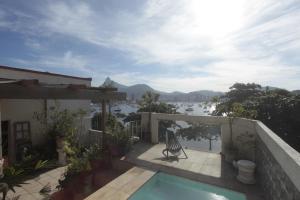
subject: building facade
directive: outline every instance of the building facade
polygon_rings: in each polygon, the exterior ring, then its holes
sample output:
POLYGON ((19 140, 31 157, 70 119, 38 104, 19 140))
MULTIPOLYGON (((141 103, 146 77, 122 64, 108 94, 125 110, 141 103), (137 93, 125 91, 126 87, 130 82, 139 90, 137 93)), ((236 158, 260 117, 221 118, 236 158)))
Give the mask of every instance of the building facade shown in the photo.
MULTIPOLYGON (((50 112, 55 107, 59 107, 59 109, 67 109, 72 112, 76 112, 82 110, 87 113, 83 118, 79 119, 81 123, 75 123, 80 125, 80 129, 83 135, 91 128, 91 116, 89 116, 91 100, 68 100, 46 99, 0 99, 1 113, 1 125, 2 135, 3 157, 10 162, 15 162, 18 158, 18 152, 26 140, 25 144, 34 146, 43 144, 46 135, 45 131, 46 131, 42 124, 34 117, 34 113, 50 112)), ((84 78, 38 71, 15 68, 4 66, 0 66, 0 82, 24 80, 37 80, 41 84, 57 86, 64 85, 84 85, 90 88, 92 79, 90 78, 84 78)))

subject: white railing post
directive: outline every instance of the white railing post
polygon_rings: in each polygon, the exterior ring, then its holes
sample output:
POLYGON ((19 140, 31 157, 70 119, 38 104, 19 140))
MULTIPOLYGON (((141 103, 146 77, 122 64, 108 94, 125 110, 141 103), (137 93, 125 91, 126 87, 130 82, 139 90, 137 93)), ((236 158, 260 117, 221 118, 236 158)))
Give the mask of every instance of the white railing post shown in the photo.
POLYGON ((158 120, 155 114, 152 113, 151 122, 151 142, 153 143, 157 143, 159 142, 158 137, 158 120))

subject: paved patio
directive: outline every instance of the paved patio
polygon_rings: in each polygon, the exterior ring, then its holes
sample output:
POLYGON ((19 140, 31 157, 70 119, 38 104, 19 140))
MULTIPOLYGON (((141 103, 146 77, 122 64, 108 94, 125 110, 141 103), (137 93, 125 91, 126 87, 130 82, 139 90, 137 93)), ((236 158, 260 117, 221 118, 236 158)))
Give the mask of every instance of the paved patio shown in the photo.
MULTIPOLYGON (((58 185, 58 181, 61 177, 65 170, 65 167, 59 167, 46 172, 41 174, 38 176, 30 178, 27 181, 26 179, 22 185, 21 183, 21 187, 14 187, 16 193, 10 190, 8 194, 6 199, 10 200, 14 199, 25 200, 36 200, 49 199, 50 195, 57 191, 56 186, 58 185), (49 193, 45 194, 41 194, 40 191, 46 185, 50 186, 51 190, 49 193)), ((2 199, 2 195, 0 195, 1 197, 0 198, 2 199)))
POLYGON ((84 200, 98 200, 102 199, 109 200, 125 200, 127 199, 156 173, 154 171, 139 167, 134 167, 128 171, 112 181, 89 196, 84 200))
POLYGON ((139 143, 134 146, 132 151, 127 155, 123 159, 123 160, 131 163, 138 166, 142 166, 148 169, 155 171, 162 171, 171 174, 187 178, 193 180, 218 186, 233 190, 244 193, 249 200, 262 200, 262 193, 259 188, 255 185, 246 185, 241 183, 236 180, 237 170, 232 167, 232 165, 224 161, 223 160, 220 154, 184 149, 187 154, 189 158, 185 159, 183 154, 177 159, 167 159, 162 155, 162 151, 166 146, 163 144, 158 144, 154 145, 142 143, 139 143))

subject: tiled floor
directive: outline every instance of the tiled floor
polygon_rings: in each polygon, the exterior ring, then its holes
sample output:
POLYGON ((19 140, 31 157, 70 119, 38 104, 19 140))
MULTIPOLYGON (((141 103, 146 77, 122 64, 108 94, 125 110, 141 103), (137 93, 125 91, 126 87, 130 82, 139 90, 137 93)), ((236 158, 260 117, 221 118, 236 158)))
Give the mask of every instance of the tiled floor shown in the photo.
POLYGON ((180 155, 178 159, 167 159, 163 156, 162 152, 165 147, 165 144, 158 144, 154 145, 142 143, 139 143, 134 146, 132 151, 124 158, 124 162, 125 161, 132 163, 138 166, 142 166, 148 169, 156 171, 162 171, 171 174, 184 177, 193 180, 215 185, 237 191, 245 193, 249 200, 262 200, 262 193, 256 185, 245 185, 241 183, 236 180, 237 170, 230 164, 224 161, 223 160, 220 154, 185 149, 186 154, 189 156, 186 160, 183 154, 180 155))
POLYGON ((138 167, 134 167, 128 171, 112 181, 100 189, 98 190, 84 200, 98 200, 102 199, 109 200, 125 200, 140 187, 149 179, 156 173, 153 171, 138 167))
POLYGON ((163 156, 162 152, 165 147, 165 144, 157 144, 144 152, 144 153, 140 154, 142 149, 145 149, 140 146, 136 146, 133 150, 128 156, 128 159, 135 159, 137 155, 138 160, 148 161, 152 163, 161 165, 166 166, 174 167, 180 169, 187 170, 193 172, 215 177, 221 177, 221 155, 219 154, 203 152, 199 151, 189 150, 184 150, 188 154, 188 158, 186 159, 183 153, 179 156, 179 159, 167 159, 163 156))
POLYGON ((16 192, 11 191, 11 189, 8 193, 7 198, 9 200, 15 199, 24 200, 34 200, 49 199, 49 195, 57 191, 56 186, 58 185, 58 181, 61 177, 65 170, 65 167, 61 167, 54 169, 39 175, 39 176, 26 180, 21 185, 21 187, 14 187, 14 188, 16 192), (51 192, 47 194, 41 194, 40 191, 45 185, 49 185, 51 189, 51 192))
MULTIPOLYGON (((136 166, 112 181, 86 198, 88 200, 104 199, 107 200, 125 200, 149 179, 158 171, 162 171, 171 174, 187 178, 193 180, 226 188, 246 194, 248 200, 263 200, 260 190, 256 185, 246 185, 239 183, 236 179, 237 171, 229 164, 224 162, 220 154, 219 154, 189 150, 185 150, 189 158, 185 159, 183 154, 177 159, 167 159, 162 155, 162 151, 166 146, 162 144, 152 145, 151 144, 139 143, 134 146, 131 152, 122 159, 124 163, 130 163, 136 166)), ((16 187, 16 193, 9 192, 8 199, 11 199, 19 195, 21 200, 25 200, 48 199, 49 196, 44 196, 39 193, 42 188, 47 184, 51 185, 51 193, 55 192, 58 181, 65 169, 66 168, 58 168, 40 175, 40 176, 27 180, 20 188, 16 187)))

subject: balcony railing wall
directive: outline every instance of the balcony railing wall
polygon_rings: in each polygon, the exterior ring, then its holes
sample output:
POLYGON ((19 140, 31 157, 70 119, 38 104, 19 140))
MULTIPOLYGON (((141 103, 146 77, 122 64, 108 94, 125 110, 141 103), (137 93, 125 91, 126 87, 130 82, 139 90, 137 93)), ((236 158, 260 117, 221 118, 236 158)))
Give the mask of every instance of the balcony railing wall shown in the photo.
POLYGON ((158 143, 158 128, 160 120, 164 120, 183 121, 221 126, 222 154, 225 158, 230 155, 231 152, 234 148, 238 153, 238 159, 246 159, 254 161, 257 166, 256 178, 263 189, 268 200, 269 199, 275 199, 296 200, 300 199, 300 154, 286 143, 260 121, 239 118, 235 118, 208 116, 190 116, 182 114, 170 114, 152 113, 151 118, 151 130, 148 130, 149 117, 148 113, 141 113, 142 117, 142 129, 151 132, 151 143, 158 143))

